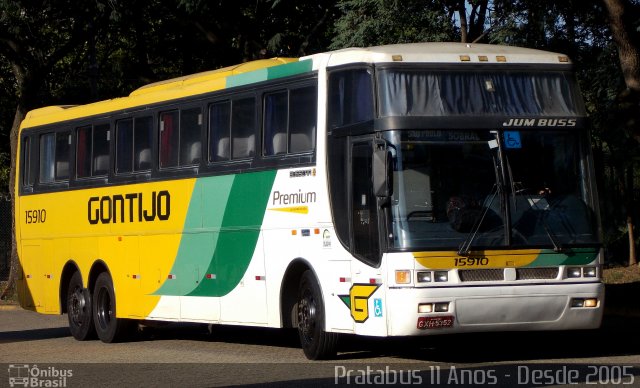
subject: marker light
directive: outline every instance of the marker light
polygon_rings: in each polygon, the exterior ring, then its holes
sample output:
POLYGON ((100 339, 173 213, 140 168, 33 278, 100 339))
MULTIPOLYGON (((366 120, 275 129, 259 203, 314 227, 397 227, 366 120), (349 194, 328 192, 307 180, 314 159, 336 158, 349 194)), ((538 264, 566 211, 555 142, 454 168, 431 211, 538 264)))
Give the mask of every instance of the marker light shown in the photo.
POLYGON ((396 270, 395 275, 395 280, 397 284, 409 284, 411 281, 411 274, 409 270, 396 270))
POLYGON ((428 271, 424 272, 420 271, 422 272, 417 272, 416 278, 418 283, 432 282, 432 272, 428 271))
POLYGON ((595 278, 597 274, 597 270, 596 267, 584 267, 583 270, 583 277, 591 278, 595 278))
POLYGON ((582 271, 580 267, 569 267, 567 270, 567 277, 570 278, 577 278, 581 277, 582 271))
POLYGON ((420 303, 422 304, 418 304, 418 313, 431 313, 433 310, 433 305, 429 303, 420 303))
POLYGON ((584 307, 588 307, 593 308, 597 307, 598 302, 596 298, 589 298, 584 300, 584 307))
POLYGON ((448 272, 446 271, 435 271, 434 273, 435 281, 438 282, 447 282, 448 280, 448 272))

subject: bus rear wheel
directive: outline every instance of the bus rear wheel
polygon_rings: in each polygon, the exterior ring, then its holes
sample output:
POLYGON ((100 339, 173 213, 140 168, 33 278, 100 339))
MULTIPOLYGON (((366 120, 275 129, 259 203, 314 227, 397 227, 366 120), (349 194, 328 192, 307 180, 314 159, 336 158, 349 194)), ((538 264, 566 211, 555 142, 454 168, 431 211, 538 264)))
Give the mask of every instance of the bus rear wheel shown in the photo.
POLYGON ((67 293, 67 312, 70 330, 73 337, 77 340, 82 341, 95 337, 95 328, 92 313, 92 298, 89 290, 83 287, 82 278, 80 272, 76 271, 72 276, 69 282, 67 293))
POLYGON ((325 312, 320 288, 312 271, 308 270, 302 274, 299 288, 297 309, 298 319, 298 331, 302 349, 306 357, 311 360, 331 359, 336 356, 338 334, 324 331, 325 312))
POLYGON ((118 342, 124 339, 129 332, 134 321, 121 318, 116 318, 116 300, 111 276, 107 272, 103 272, 98 277, 94 287, 93 316, 96 332, 100 340, 106 343, 118 342))

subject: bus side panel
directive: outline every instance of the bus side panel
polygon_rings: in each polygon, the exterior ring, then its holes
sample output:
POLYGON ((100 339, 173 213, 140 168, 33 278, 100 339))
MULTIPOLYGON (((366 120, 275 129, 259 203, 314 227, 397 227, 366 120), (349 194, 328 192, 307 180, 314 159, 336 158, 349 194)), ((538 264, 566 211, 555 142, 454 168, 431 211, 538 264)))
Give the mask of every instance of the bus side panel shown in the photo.
POLYGON ((133 317, 142 318, 142 312, 137 302, 140 301, 140 271, 139 248, 139 240, 138 236, 107 236, 99 239, 99 257, 107 263, 109 263, 109 268, 114 286, 114 290, 116 295, 116 313, 118 317, 133 317))

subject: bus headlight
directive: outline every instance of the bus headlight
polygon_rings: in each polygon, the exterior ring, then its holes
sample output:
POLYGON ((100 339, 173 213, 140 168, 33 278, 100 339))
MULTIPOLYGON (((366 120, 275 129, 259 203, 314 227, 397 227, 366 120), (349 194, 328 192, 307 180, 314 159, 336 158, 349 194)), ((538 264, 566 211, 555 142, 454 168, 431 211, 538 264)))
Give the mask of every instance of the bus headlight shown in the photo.
POLYGON ((436 282, 447 282, 448 280, 448 271, 435 271, 434 273, 434 277, 436 282))
POLYGON ((591 278, 595 278, 597 274, 597 270, 596 267, 584 267, 583 270, 583 277, 591 278))
POLYGON ((422 283, 431 282, 432 280, 432 273, 429 271, 423 272, 425 271, 419 271, 421 272, 417 272, 416 277, 418 283, 422 283))
POLYGON ((580 278, 582 274, 582 271, 580 267, 571 267, 567 268, 567 277, 570 278, 580 278))

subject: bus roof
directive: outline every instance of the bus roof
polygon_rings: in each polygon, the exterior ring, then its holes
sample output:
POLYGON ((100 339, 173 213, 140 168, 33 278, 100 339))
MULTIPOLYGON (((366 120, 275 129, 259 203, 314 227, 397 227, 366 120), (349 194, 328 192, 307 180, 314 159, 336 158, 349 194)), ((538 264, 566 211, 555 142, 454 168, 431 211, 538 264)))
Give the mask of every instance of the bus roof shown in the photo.
POLYGON ((259 60, 148 84, 133 91, 128 96, 77 106, 72 105, 43 107, 28 112, 21 126, 23 128, 98 115, 120 110, 186 97, 246 84, 311 71, 315 63, 324 63, 329 67, 352 63, 407 62, 440 63, 518 63, 547 64, 570 63, 569 58, 561 54, 518 47, 481 44, 450 43, 421 43, 399 44, 361 48, 349 48, 297 58, 276 58, 259 60))
POLYGON ((488 63, 549 64, 570 63, 569 58, 562 54, 533 49, 509 46, 482 44, 439 42, 432 43, 419 43, 399 44, 360 48, 349 48, 321 54, 312 55, 300 59, 328 57, 327 66, 335 66, 353 63, 406 62, 437 63, 488 63))
POLYGON ((153 83, 141 87, 131 92, 129 96, 101 101, 84 105, 49 106, 32 110, 28 112, 20 127, 24 128, 103 114, 119 110, 151 104, 209 92, 283 76, 300 73, 306 71, 311 71, 311 61, 299 62, 297 58, 273 58, 254 61, 210 71, 203 72, 153 83))

